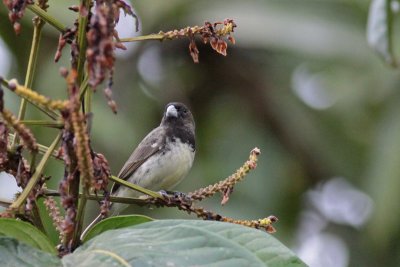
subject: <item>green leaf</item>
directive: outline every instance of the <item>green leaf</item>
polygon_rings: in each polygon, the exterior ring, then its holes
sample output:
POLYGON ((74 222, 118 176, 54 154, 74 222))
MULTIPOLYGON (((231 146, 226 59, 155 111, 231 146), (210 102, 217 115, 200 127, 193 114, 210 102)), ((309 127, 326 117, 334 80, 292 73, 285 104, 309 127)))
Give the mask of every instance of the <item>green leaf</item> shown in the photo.
POLYGON ((54 254, 58 253, 49 239, 41 232, 36 228, 30 224, 19 220, 7 218, 0 218, 0 236, 4 235, 5 236, 12 237, 24 243, 32 246, 38 249, 54 254))
POLYGON ((88 231, 86 235, 84 236, 82 241, 85 242, 89 240, 103 232, 107 231, 108 230, 117 229, 135 225, 147 222, 153 221, 153 219, 149 217, 142 215, 126 215, 122 216, 117 216, 108 218, 98 223, 88 231))
POLYGON ((393 51, 393 35, 392 31, 393 27, 393 14, 391 8, 392 0, 374 0, 371 2, 368 19, 367 33, 367 37, 369 45, 389 64, 396 66, 396 60, 393 51))
POLYGON ((36 266, 47 267, 51 267, 60 266, 61 262, 58 257, 48 253, 44 252, 20 242, 16 239, 2 236, 0 236, 0 266, 29 266, 33 267, 36 266))
POLYGON ((306 266, 297 256, 272 236, 262 231, 238 225, 212 221, 174 220, 159 220, 125 228, 104 232, 84 244, 72 254, 65 256, 62 260, 65 266, 98 266, 102 264, 106 266, 227 266, 306 266))

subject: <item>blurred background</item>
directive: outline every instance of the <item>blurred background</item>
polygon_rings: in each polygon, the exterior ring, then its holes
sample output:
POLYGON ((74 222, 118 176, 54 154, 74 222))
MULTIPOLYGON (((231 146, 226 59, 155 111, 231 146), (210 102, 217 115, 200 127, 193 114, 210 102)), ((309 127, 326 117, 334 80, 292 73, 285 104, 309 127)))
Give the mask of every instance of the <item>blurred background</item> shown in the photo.
MULTIPOLYGON (((122 17, 118 27, 120 38, 166 31, 231 18, 238 26, 234 34, 236 45, 229 45, 227 58, 219 55, 208 46, 198 42, 200 64, 194 64, 188 52, 188 40, 156 41, 128 44, 128 51, 118 51, 114 80, 114 97, 118 105, 118 115, 114 115, 108 107, 100 85, 93 102, 94 118, 92 132, 93 148, 108 158, 113 174, 117 173, 136 145, 150 130, 159 124, 164 105, 170 101, 181 101, 189 105, 196 120, 197 152, 193 168, 186 180, 175 189, 185 192, 213 183, 230 175, 246 160, 251 149, 258 146, 261 150, 258 167, 236 186, 228 204, 221 208, 219 196, 200 204, 223 215, 239 219, 259 219, 273 214, 279 218, 274 236, 297 253, 309 266, 400 266, 400 90, 399 71, 389 67, 367 46, 366 29, 370 1, 360 0, 315 1, 311 0, 229 1, 148 0, 132 2, 140 21, 140 32, 135 33, 135 20, 122 17)), ((0 76, 17 79, 23 83, 32 35, 31 12, 27 11, 22 23, 22 34, 16 38, 4 7, 0 3, 0 76)), ((45 25, 34 87, 38 91, 53 98, 66 98, 65 82, 58 73, 60 67, 69 65, 69 48, 65 48, 60 63, 53 63, 59 32, 45 25)), ((66 25, 72 25, 75 15, 66 8, 78 1, 50 1, 50 13, 66 25)), ((130 211, 148 214, 155 218, 195 218, 174 209, 143 209, 130 211)), ((62 165, 54 161, 45 172, 53 177, 50 188, 58 188, 57 180, 63 176, 62 165)), ((32 127, 39 142, 48 146, 56 132, 52 130, 32 127)), ((5 106, 17 113, 20 99, 6 90, 5 106)), ((29 107, 27 119, 45 118, 35 108, 29 107)), ((98 205, 92 202, 87 221, 96 215, 98 205)), ((6 179, 3 173, 0 188, 4 196, 6 179)))

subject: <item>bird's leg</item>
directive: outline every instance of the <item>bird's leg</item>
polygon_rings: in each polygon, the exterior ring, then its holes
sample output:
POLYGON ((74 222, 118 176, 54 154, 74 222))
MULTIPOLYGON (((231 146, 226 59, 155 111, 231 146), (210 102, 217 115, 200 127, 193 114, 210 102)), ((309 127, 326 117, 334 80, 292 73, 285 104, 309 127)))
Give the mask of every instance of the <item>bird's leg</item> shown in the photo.
POLYGON ((185 194, 185 193, 177 191, 173 191, 161 190, 158 192, 169 202, 174 202, 178 201, 185 205, 190 206, 192 205, 192 199, 185 194))

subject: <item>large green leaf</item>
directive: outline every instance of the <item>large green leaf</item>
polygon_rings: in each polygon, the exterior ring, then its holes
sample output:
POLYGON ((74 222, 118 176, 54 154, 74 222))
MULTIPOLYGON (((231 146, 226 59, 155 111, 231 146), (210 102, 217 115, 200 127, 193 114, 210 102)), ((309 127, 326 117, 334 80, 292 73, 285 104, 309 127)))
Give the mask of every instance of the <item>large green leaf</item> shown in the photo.
POLYGON ((60 259, 56 256, 39 250, 25 244, 21 242, 16 239, 2 236, 0 236, 0 266, 8 266, 12 267, 17 266, 29 266, 34 267, 38 266, 45 267, 53 267, 61 265, 60 259))
POLYGON ((262 231, 233 224, 209 221, 175 220, 160 220, 120 229, 105 232, 92 239, 79 248, 73 253, 63 258, 64 266, 130 266, 266 266, 305 266, 305 264, 283 245, 272 236, 262 231))
POLYGON ((391 9, 392 0, 374 0, 371 2, 370 9, 368 19, 367 36, 368 42, 370 46, 374 48, 379 55, 384 58, 386 62, 393 65, 396 64, 395 59, 393 52, 393 35, 392 31, 393 25, 393 13, 391 9))
POLYGON ((55 254, 57 253, 56 250, 49 239, 41 232, 36 228, 30 224, 19 220, 7 218, 0 218, 0 236, 2 235, 12 237, 22 242, 47 252, 55 254))
POLYGON ((108 218, 98 223, 88 230, 82 241, 85 242, 89 240, 103 232, 109 230, 122 228, 139 224, 152 221, 153 219, 147 216, 141 215, 125 215, 121 216, 116 216, 108 218))

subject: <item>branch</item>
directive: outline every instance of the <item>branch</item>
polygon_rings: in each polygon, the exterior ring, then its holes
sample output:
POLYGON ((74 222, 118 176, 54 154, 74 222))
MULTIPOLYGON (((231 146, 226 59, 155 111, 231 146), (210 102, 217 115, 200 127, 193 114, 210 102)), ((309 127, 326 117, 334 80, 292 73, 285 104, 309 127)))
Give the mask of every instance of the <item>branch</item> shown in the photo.
POLYGON ((160 199, 164 199, 164 196, 157 192, 155 192, 139 186, 135 184, 131 183, 128 182, 115 176, 112 175, 108 178, 110 178, 110 180, 134 190, 150 196, 154 198, 160 199))
POLYGON ((53 17, 49 15, 46 11, 39 7, 39 5, 35 4, 31 5, 28 5, 27 8, 38 16, 50 25, 52 26, 59 31, 63 33, 63 32, 67 30, 67 27, 63 25, 63 24, 53 17))

